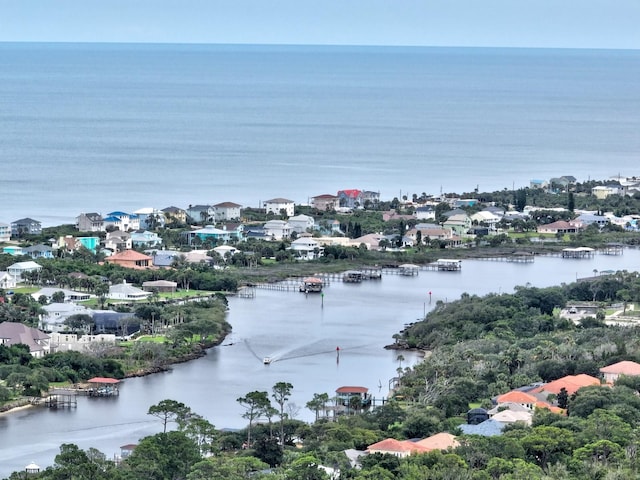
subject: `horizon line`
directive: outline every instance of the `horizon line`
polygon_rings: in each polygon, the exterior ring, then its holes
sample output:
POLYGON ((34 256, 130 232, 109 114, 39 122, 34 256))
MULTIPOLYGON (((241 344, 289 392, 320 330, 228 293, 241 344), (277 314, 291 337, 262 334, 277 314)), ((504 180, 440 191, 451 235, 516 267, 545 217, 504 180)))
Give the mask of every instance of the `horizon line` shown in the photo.
POLYGON ((80 40, 76 41, 64 40, 0 40, 0 45, 13 44, 44 44, 67 45, 146 45, 150 46, 157 45, 175 46, 248 47, 311 47, 334 48, 377 48, 400 49, 493 49, 530 50, 596 50, 619 51, 639 51, 640 47, 636 48, 630 47, 605 47, 583 46, 522 46, 488 45, 449 45, 385 44, 373 44, 303 43, 279 43, 273 42, 261 43, 187 42, 137 41, 94 41, 80 40))

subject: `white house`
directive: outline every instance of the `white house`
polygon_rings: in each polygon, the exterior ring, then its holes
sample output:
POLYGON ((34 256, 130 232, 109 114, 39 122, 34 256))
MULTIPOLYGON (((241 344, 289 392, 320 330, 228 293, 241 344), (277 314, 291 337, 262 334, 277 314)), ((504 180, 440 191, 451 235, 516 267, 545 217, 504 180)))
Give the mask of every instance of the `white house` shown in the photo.
POLYGON ((237 204, 233 202, 223 202, 214 205, 210 207, 208 211, 210 218, 213 218, 216 222, 234 220, 241 218, 241 205, 237 204))
POLYGON ((271 220, 266 222, 263 228, 265 232, 265 236, 273 240, 281 240, 284 238, 289 238, 291 234, 292 230, 290 225, 286 221, 280 220, 271 220))
POLYGON ((302 214, 288 218, 288 222, 291 227, 292 231, 299 233, 303 233, 315 228, 315 218, 302 214))
POLYGON ((110 299, 127 300, 140 300, 145 299, 152 294, 152 292, 148 292, 129 284, 128 285, 126 281, 121 284, 113 285, 109 287, 109 292, 108 296, 110 299))
POLYGON ((223 245, 214 248, 213 251, 215 251, 222 259, 226 260, 226 259, 231 257, 236 254, 239 250, 234 247, 227 245, 223 245))
POLYGON ((0 243, 9 241, 11 236, 11 226, 8 224, 4 223, 0 223, 0 243))
POLYGON ((280 215, 284 212, 285 216, 290 217, 294 216, 294 209, 295 205, 293 200, 290 200, 282 198, 273 198, 275 199, 268 200, 264 202, 264 206, 267 214, 271 213, 275 215, 280 215))
POLYGON ((162 244, 162 239, 157 233, 144 230, 144 232, 132 232, 130 235, 132 246, 154 247, 162 244))
POLYGON ((79 338, 77 334, 56 332, 50 334, 51 340, 50 340, 52 348, 56 351, 90 351, 98 346, 98 345, 106 347, 115 345, 116 341, 116 334, 81 335, 79 338))
POLYGON ((290 250, 299 258, 305 260, 312 260, 320 258, 324 253, 324 248, 315 239, 308 237, 301 237, 291 243, 290 250))
POLYGON ((40 358, 51 352, 50 345, 50 337, 37 329, 29 327, 21 323, 4 321, 0 325, 0 344, 8 346, 23 344, 28 346, 32 357, 40 358))
POLYGON ((610 196, 615 195, 622 195, 624 191, 623 187, 616 185, 612 186, 597 186, 592 188, 591 193, 598 199, 605 199, 610 196))
POLYGON ((15 263, 7 268, 7 272, 14 277, 16 282, 19 283, 23 281, 23 275, 28 272, 38 271, 42 269, 42 266, 37 263, 33 261, 28 261, 22 262, 15 263))
POLYGON ((74 315, 92 315, 93 311, 90 309, 83 306, 68 302, 69 303, 53 303, 42 307, 46 313, 40 316, 39 323, 39 329, 49 332, 59 332, 67 329, 65 322, 68 318, 74 315))
POLYGON ((489 211, 484 210, 478 212, 470 216, 473 225, 474 224, 483 225, 489 227, 490 230, 496 230, 496 224, 500 222, 501 217, 489 211))
POLYGON ((7 272, 5 271, 0 271, 0 289, 8 289, 15 288, 17 284, 17 283, 14 277, 7 272))
POLYGON ((135 214, 130 214, 119 211, 111 212, 103 219, 105 229, 110 227, 121 231, 138 230, 140 227, 140 218, 135 214))

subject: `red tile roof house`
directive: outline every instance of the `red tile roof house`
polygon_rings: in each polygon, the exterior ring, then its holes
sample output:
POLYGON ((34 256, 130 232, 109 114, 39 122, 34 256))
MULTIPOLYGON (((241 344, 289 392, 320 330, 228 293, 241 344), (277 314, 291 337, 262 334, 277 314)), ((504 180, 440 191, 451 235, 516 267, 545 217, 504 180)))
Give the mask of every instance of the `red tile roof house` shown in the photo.
POLYGON ((151 268, 153 263, 153 258, 149 256, 140 253, 133 250, 126 250, 106 258, 105 262, 119 265, 126 268, 137 269, 142 269, 151 268))
POLYGON ((595 385, 601 385, 601 381, 594 377, 584 374, 580 374, 578 375, 569 375, 545 384, 534 389, 529 392, 530 394, 535 395, 540 399, 545 400, 551 394, 558 395, 561 389, 564 388, 568 395, 572 395, 583 387, 595 385))
POLYGON ((409 440, 401 441, 392 438, 388 438, 369 446, 366 451, 370 454, 378 453, 383 454, 388 454, 403 458, 415 453, 425 453, 432 450, 409 440))
POLYGON ((636 376, 640 375, 640 364, 632 361, 623 361, 604 367, 599 370, 603 375, 604 381, 607 383, 613 383, 617 380, 620 375, 631 376, 636 376))

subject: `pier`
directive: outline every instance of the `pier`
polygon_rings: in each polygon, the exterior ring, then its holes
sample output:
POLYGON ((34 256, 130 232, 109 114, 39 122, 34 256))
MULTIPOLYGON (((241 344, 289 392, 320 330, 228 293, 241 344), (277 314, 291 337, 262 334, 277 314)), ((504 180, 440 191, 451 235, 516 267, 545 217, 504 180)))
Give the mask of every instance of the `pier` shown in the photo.
POLYGON ((577 259, 588 259, 593 258, 595 254, 595 249, 588 247, 578 247, 576 248, 566 248, 562 250, 561 254, 562 258, 577 259))
POLYGON ((78 393, 77 390, 69 389, 56 388, 51 390, 49 395, 44 400, 44 405, 49 408, 73 408, 77 407, 77 397, 78 393))
POLYGON ((521 263, 533 263, 535 260, 535 255, 530 252, 515 252, 509 255, 494 256, 480 257, 473 258, 473 260, 492 261, 500 262, 521 263))

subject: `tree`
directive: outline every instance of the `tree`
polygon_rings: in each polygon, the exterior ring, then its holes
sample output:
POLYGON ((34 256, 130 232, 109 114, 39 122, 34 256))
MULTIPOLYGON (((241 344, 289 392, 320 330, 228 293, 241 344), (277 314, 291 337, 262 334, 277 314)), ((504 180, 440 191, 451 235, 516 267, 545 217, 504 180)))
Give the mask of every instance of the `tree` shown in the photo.
POLYGON ((306 403, 306 407, 311 410, 315 412, 315 420, 318 421, 319 417, 319 412, 324 409, 325 405, 329 400, 329 395, 326 393, 319 394, 315 393, 313 397, 310 401, 306 403))
POLYGON ((245 409, 245 413, 241 416, 248 420, 249 424, 247 430, 247 446, 251 446, 251 434, 254 421, 260 417, 264 413, 266 409, 271 407, 267 392, 263 391, 252 391, 243 397, 239 397, 236 402, 240 403, 245 409))
POLYGON ((166 399, 148 408, 148 414, 159 418, 163 424, 163 433, 166 433, 168 422, 175 422, 182 426, 187 421, 192 414, 191 409, 184 404, 174 400, 166 399))
POLYGON ((272 391, 272 396, 280 408, 279 414, 280 424, 280 435, 279 437, 281 446, 284 446, 284 426, 285 412, 284 414, 285 405, 291 394, 293 387, 292 383, 284 382, 278 382, 273 386, 272 391))
POLYGON ((143 438, 125 462, 126 478, 133 480, 176 480, 186 478, 192 466, 202 459, 197 445, 182 432, 176 431, 170 431, 143 438))
POLYGON ((563 408, 561 409, 566 409, 568 405, 569 396, 567 391, 566 388, 562 387, 559 392, 557 396, 557 401, 558 407, 563 408))

